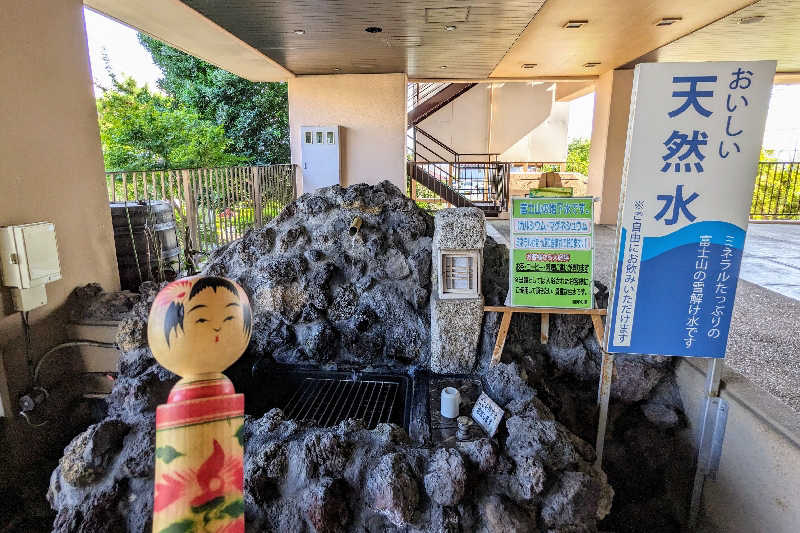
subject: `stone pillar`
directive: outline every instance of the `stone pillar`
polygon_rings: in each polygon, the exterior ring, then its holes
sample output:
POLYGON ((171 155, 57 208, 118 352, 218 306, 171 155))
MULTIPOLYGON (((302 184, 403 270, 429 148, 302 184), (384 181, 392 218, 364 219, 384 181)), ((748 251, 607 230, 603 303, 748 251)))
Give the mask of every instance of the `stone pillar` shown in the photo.
POLYGON ((613 70, 601 75, 597 80, 589 162, 588 193, 600 199, 594 208, 596 224, 616 224, 626 143, 629 111, 634 70, 613 70))
POLYGON ((475 363, 483 316, 483 299, 480 286, 485 234, 485 220, 483 212, 476 208, 454 208, 439 210, 435 216, 435 228, 433 240, 433 283, 431 301, 431 370, 436 373, 471 373, 475 363), (460 276, 455 284, 446 282, 448 267, 450 272, 457 271, 460 276))

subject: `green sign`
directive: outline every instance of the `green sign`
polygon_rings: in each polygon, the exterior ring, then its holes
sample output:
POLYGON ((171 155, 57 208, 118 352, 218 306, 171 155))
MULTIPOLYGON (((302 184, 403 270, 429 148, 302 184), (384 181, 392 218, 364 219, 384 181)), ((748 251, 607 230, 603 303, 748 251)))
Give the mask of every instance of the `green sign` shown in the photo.
POLYGON ((512 198, 509 305, 516 306, 570 308, 593 308, 593 198, 553 198, 512 198))

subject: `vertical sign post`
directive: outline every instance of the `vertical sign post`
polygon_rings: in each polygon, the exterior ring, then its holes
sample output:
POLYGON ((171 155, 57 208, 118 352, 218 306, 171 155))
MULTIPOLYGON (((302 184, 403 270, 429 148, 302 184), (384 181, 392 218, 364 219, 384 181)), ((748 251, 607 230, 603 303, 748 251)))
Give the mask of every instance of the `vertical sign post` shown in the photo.
POLYGON ((591 309, 593 304, 593 201, 592 197, 564 198, 512 198, 510 281, 510 289, 507 305, 582 309, 591 309))
MULTIPOLYGON (((634 76, 617 232, 617 253, 606 333, 606 350, 611 353, 651 354, 713 358, 708 373, 717 381, 707 385, 702 427, 708 419, 725 420, 716 413, 708 413, 709 407, 723 404, 709 401, 718 394, 718 360, 725 353, 769 99, 776 66, 776 61, 736 62, 658 63, 637 65, 634 76)), ((691 520, 695 519, 703 479, 695 483, 691 520)), ((715 439, 700 437, 701 444, 715 439)), ((705 475, 699 466, 697 475, 705 475)), ((720 428, 710 428, 715 435, 720 428)))

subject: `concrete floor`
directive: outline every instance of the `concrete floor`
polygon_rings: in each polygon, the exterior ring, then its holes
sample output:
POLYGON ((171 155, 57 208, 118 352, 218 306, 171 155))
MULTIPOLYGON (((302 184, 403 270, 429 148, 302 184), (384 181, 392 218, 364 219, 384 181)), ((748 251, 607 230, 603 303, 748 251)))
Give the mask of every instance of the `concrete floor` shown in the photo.
POLYGON ((800 224, 751 224, 748 229, 740 277, 746 280, 789 297, 800 300, 800 224))
MULTIPOLYGON (((749 226, 727 351, 726 366, 742 375, 789 406, 800 414, 800 225, 782 224, 753 224, 749 226)), ((610 285, 616 241, 616 226, 595 225, 595 279, 610 285)), ((491 220, 487 225, 487 233, 498 241, 508 245, 509 220, 491 220)))

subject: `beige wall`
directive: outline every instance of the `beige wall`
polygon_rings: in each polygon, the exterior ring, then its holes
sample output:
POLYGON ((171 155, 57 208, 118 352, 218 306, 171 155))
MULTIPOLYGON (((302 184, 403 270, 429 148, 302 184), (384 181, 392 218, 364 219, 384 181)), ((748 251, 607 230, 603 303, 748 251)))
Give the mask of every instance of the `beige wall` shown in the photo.
POLYGON ((633 70, 614 70, 601 75, 596 84, 594 112, 589 162, 589 186, 588 193, 600 199, 595 205, 595 219, 598 224, 616 224, 625 151, 633 75, 633 70))
MULTIPOLYGON (((103 165, 89 63, 81 0, 31 0, 9 3, 0 10, 0 73, 0 169, 0 225, 20 224, 47 220, 55 223, 63 279, 47 285, 48 306, 30 312, 32 327, 32 358, 36 361, 46 348, 62 340, 64 313, 60 308, 74 287, 94 281, 100 282, 107 289, 117 289, 119 285, 110 215, 105 193, 103 165)), ((20 313, 14 313, 8 289, 0 288, 0 341, 14 412, 18 411, 16 397, 30 386, 24 353, 23 331, 20 313)), ((33 454, 37 438, 53 439, 53 433, 30 429, 15 415, 12 419, 0 419, 0 461, 16 460, 5 452, 21 442, 25 453, 33 454)), ((17 458, 14 472, 23 474, 17 458)), ((0 466, 0 478, 8 472, 0 466)))
MULTIPOLYGON (((498 153, 501 161, 564 161, 566 157, 569 104, 554 101, 554 84, 507 83, 487 84, 477 85, 421 122, 419 127, 460 153, 498 153)), ((423 143, 430 144, 426 139, 421 138, 423 143)), ((422 154, 428 157, 433 154, 422 154)))
POLYGON ((302 169, 300 131, 301 126, 320 126, 341 125, 343 129, 341 169, 341 184, 345 186, 363 182, 373 184, 383 180, 389 180, 405 192, 406 85, 407 79, 406 74, 379 74, 375 75, 340 75, 300 76, 289 80, 289 119, 292 162, 298 165, 298 191, 302 193, 302 169))

